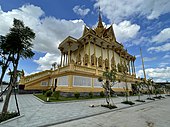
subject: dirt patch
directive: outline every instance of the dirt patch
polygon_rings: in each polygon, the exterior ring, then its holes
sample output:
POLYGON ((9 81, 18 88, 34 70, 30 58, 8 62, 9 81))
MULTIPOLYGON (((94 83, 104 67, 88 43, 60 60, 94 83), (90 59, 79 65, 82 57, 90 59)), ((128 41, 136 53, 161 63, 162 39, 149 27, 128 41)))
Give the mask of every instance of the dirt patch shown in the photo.
POLYGON ((146 121, 147 125, 147 127, 154 127, 154 123, 150 121, 146 121))

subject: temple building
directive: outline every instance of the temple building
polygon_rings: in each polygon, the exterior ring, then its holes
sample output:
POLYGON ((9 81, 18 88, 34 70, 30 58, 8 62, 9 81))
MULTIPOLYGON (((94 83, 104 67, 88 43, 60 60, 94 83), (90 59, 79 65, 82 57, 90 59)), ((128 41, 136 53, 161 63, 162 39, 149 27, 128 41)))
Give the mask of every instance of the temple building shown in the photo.
POLYGON ((56 67, 55 63, 53 66, 54 68, 50 70, 47 70, 27 76, 22 75, 19 85, 20 89, 29 90, 41 90, 53 88, 53 89, 62 91, 63 92, 98 92, 103 91, 102 85, 98 80, 106 70, 106 69, 111 70, 113 69, 116 70, 116 78, 118 82, 112 87, 115 92, 124 92, 125 85, 125 81, 127 82, 129 91, 132 91, 132 86, 135 82, 140 80, 136 76, 135 71, 135 67, 134 63, 136 58, 132 55, 127 52, 127 51, 121 43, 117 42, 112 25, 107 28, 103 25, 101 16, 99 13, 99 17, 97 27, 93 29, 86 26, 84 26, 84 30, 81 37, 77 39, 69 36, 64 40, 60 43, 58 48, 61 53, 61 60, 60 64, 56 67))

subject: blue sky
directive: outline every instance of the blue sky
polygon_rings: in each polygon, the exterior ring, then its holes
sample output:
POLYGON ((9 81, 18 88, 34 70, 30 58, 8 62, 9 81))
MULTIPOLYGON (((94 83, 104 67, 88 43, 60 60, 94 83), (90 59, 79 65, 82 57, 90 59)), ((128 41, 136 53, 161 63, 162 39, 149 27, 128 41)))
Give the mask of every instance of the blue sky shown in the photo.
MULTIPOLYGON (((125 47, 131 54, 136 56, 136 63, 135 61, 137 76, 143 77, 140 54, 140 47, 142 48, 147 76, 148 78, 152 78, 156 81, 170 81, 170 7, 170 1, 168 0, 125 0, 122 1, 118 0, 56 0, 58 1, 47 0, 0 0, 0 34, 5 35, 9 31, 9 27, 11 27, 13 22, 13 17, 24 21, 25 25, 26 25, 33 29, 36 34, 36 38, 33 42, 35 55, 33 59, 27 60, 21 60, 19 68, 24 69, 27 75, 33 73, 51 68, 51 64, 55 62, 59 63, 60 59, 60 53, 57 47, 60 42, 66 37, 70 35, 76 38, 78 38, 82 35, 83 27, 85 24, 90 27, 94 27, 96 25, 98 18, 98 7, 100 6, 103 21, 106 27, 111 24, 113 24, 114 31, 119 42, 123 43, 125 47)), ((6 76, 5 80, 8 80, 8 76, 6 76)))

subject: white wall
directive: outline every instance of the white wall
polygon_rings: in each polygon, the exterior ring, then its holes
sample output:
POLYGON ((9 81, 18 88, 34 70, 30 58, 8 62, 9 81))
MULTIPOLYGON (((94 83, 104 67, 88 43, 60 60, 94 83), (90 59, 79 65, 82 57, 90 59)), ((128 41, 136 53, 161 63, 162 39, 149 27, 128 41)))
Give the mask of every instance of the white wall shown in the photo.
POLYGON ((73 86, 77 86, 86 87, 91 87, 92 83, 92 78, 88 77, 78 76, 74 75, 73 78, 73 86))
POLYGON ((57 86, 68 86, 68 76, 61 76, 63 77, 58 77, 57 80, 57 86))

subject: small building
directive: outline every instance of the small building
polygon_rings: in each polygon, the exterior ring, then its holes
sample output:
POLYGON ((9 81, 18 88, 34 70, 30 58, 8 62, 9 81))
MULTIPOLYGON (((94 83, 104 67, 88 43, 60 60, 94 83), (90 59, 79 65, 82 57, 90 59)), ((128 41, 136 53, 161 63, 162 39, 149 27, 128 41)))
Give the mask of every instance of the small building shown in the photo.
POLYGON ((52 88, 56 90, 60 90, 60 91, 69 93, 72 92, 98 92, 103 91, 102 85, 98 80, 106 70, 112 70, 112 69, 116 70, 116 78, 118 82, 112 87, 115 92, 124 92, 125 85, 125 81, 127 82, 129 91, 132 91, 132 86, 135 82, 141 80, 136 78, 135 67, 134 63, 136 58, 127 51, 122 44, 117 41, 114 32, 112 24, 109 28, 103 27, 101 15, 99 13, 99 17, 97 27, 93 29, 86 26, 84 26, 84 30, 81 37, 77 39, 69 36, 61 42, 58 48, 61 53, 61 58, 60 65, 53 64, 54 69, 47 70, 27 76, 22 76, 20 80, 20 88, 26 90, 43 90, 52 88))

